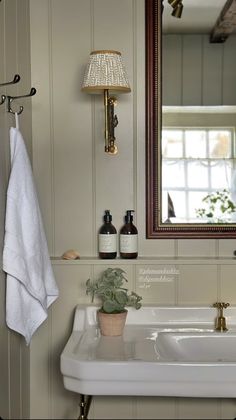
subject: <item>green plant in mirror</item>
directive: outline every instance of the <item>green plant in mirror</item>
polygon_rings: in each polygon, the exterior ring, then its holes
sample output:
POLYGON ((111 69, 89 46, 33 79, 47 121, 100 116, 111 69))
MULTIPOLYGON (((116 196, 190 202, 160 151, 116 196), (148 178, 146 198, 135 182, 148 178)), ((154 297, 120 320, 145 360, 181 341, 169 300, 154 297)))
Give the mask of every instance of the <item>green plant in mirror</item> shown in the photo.
POLYGON ((124 285, 127 280, 124 275, 125 271, 119 268, 107 268, 100 276, 96 281, 92 281, 89 278, 86 282, 86 294, 91 296, 93 302, 96 295, 101 300, 102 304, 100 311, 107 313, 119 313, 125 311, 125 307, 130 306, 140 310, 142 297, 134 292, 129 293, 127 288, 124 287, 124 285))
POLYGON ((204 207, 196 209, 197 217, 201 218, 208 219, 209 222, 214 223, 224 223, 230 221, 230 215, 236 211, 236 206, 232 200, 231 200, 229 191, 226 188, 221 191, 217 191, 207 195, 203 199, 204 207))

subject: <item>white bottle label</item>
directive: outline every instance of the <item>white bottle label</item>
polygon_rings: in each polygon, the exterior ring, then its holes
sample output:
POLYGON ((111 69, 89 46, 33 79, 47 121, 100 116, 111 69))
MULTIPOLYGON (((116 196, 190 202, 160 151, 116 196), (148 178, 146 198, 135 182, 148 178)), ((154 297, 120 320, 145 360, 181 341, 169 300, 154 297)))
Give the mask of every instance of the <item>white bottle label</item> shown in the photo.
POLYGON ((99 234, 99 252, 106 253, 116 252, 117 250, 117 234, 99 234))
POLYGON ((130 235, 122 234, 120 236, 120 252, 125 253, 136 253, 138 250, 138 236, 139 235, 135 234, 130 235))

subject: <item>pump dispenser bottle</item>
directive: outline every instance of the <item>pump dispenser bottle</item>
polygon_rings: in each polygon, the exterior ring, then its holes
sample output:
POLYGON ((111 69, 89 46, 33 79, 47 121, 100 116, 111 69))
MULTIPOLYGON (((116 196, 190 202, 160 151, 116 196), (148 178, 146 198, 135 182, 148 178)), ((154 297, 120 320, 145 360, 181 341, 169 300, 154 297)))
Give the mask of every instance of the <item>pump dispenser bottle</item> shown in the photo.
POLYGON ((123 258, 128 259, 132 259, 137 258, 138 254, 138 232, 136 227, 134 226, 133 221, 133 217, 132 212, 133 214, 134 210, 127 210, 125 218, 125 223, 123 226, 120 231, 120 257, 123 258))
POLYGON ((102 259, 115 259, 117 255, 117 233, 116 229, 111 222, 112 220, 112 215, 110 214, 110 210, 105 210, 104 220, 104 224, 101 227, 99 231, 98 245, 99 247, 99 257, 102 259))

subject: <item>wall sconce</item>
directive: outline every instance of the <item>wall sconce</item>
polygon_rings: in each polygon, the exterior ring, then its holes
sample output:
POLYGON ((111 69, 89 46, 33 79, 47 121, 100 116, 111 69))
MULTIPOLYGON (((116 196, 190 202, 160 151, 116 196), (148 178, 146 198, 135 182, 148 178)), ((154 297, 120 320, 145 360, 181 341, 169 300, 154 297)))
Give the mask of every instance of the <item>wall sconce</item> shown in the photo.
POLYGON ((82 86, 82 90, 91 93, 104 93, 105 121, 105 152, 112 154, 117 154, 117 147, 115 144, 115 139, 114 130, 118 123, 118 119, 116 115, 114 115, 114 106, 117 102, 116 98, 109 95, 109 90, 123 92, 123 93, 131 91, 122 58, 120 52, 109 50, 100 50, 91 52, 89 62, 86 69, 82 86))
POLYGON ((168 0, 168 2, 172 7, 173 8, 172 15, 173 16, 177 18, 181 18, 183 10, 183 7, 182 0, 168 0))

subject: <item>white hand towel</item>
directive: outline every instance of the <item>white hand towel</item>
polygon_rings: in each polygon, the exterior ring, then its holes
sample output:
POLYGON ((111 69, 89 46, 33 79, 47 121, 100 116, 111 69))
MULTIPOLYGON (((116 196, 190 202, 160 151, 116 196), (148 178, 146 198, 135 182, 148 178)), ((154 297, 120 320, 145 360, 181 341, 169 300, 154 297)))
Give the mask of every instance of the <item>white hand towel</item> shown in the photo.
POLYGON ((58 296, 58 288, 53 273, 48 251, 47 243, 43 226, 30 162, 24 142, 19 129, 11 127, 10 132, 11 166, 11 170, 7 194, 4 247, 3 252, 3 269, 7 274, 6 301, 6 322, 9 327, 23 335, 28 345, 34 332, 48 316, 48 308, 55 300, 58 296))

